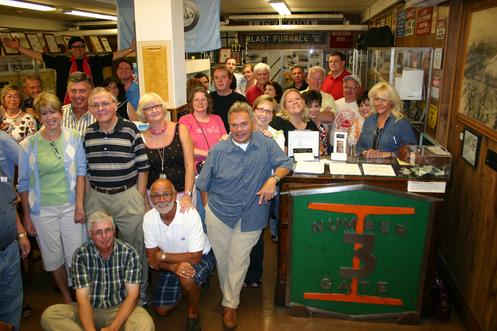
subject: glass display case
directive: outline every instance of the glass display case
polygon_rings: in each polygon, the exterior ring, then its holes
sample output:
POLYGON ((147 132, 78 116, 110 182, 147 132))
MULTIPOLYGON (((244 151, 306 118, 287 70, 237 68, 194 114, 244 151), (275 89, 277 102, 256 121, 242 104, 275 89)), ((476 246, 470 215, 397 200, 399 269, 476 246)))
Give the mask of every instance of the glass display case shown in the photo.
POLYGON ((55 87, 56 73, 54 69, 45 69, 43 63, 40 63, 29 57, 22 55, 9 55, 0 57, 0 88, 6 85, 11 84, 22 86, 22 79, 29 74, 37 74, 41 77, 43 84, 43 90, 51 92, 55 91, 55 87))
POLYGON ((426 116, 428 111, 430 98, 430 84, 432 72, 433 48, 421 48, 393 47, 391 48, 372 48, 368 50, 367 61, 366 77, 362 77, 365 86, 368 90, 375 84, 380 81, 387 81, 395 87, 404 102, 404 113, 412 122, 415 127, 421 132, 425 132, 426 116))

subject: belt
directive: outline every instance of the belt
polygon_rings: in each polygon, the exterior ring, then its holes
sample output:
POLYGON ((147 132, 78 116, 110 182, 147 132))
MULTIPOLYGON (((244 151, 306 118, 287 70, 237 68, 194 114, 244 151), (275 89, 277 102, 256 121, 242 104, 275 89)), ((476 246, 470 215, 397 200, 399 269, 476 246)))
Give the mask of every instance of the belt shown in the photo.
POLYGON ((115 194, 123 192, 130 188, 134 186, 134 184, 132 185, 126 185, 116 188, 104 188, 98 187, 92 183, 90 183, 91 187, 96 191, 101 193, 110 194, 115 194))

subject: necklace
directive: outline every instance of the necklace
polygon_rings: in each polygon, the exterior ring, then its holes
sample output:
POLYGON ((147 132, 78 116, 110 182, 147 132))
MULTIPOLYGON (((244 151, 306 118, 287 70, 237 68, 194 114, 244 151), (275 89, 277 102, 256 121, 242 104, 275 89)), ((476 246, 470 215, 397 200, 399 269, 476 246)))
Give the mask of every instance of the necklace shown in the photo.
POLYGON ((164 161, 165 147, 162 147, 162 149, 157 149, 159 156, 161 160, 161 172, 159 176, 159 178, 163 179, 167 179, 167 175, 164 172, 164 161))
POLYGON ((164 122, 164 123, 160 128, 156 129, 149 127, 150 131, 152 134, 153 135, 160 135, 164 133, 167 129, 167 122, 164 122))
POLYGON ((6 111, 5 112, 6 118, 10 119, 14 119, 16 118, 23 112, 22 109, 20 111, 13 116, 8 115, 6 111))

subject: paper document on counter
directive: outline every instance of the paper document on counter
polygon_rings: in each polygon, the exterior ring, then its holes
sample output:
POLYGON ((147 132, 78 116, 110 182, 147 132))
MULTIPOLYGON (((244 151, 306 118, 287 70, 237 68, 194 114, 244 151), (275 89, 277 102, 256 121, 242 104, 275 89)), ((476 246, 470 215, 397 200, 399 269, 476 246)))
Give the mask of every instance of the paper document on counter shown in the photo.
POLYGON ((319 162, 315 162, 299 161, 301 162, 297 162, 296 167, 295 165, 294 173, 315 174, 324 174, 324 165, 326 164, 319 162))
POLYGON ((392 177, 396 176, 395 172, 391 165, 379 164, 362 164, 363 171, 365 176, 392 176, 392 177))
POLYGON ((360 176, 363 174, 362 173, 358 164, 342 163, 329 163, 329 168, 331 176, 332 175, 355 175, 360 176))

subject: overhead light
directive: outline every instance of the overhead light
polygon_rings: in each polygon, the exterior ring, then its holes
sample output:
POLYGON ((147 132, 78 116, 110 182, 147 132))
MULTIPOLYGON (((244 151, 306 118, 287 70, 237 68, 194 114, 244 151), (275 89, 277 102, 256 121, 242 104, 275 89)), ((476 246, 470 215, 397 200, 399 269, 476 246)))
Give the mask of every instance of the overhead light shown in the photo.
POLYGON ((283 0, 271 0, 268 2, 280 15, 285 16, 289 16, 291 15, 291 11, 283 0))
POLYGON ((13 7, 27 9, 42 11, 53 11, 57 8, 50 6, 33 3, 20 1, 6 0, 0 0, 0 5, 8 6, 13 7))
POLYGON ((99 14, 97 13, 83 11, 75 10, 67 10, 69 11, 64 11, 64 14, 87 17, 101 19, 108 20, 117 21, 117 17, 112 15, 99 14))

